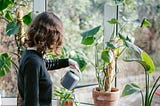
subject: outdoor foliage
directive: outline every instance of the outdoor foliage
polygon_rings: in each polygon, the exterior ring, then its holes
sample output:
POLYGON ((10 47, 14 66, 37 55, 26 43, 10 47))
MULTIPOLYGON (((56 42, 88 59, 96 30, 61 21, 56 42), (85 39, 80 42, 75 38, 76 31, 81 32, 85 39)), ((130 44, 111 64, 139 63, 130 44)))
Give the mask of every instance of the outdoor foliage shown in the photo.
MULTIPOLYGON (((21 24, 17 22, 21 19, 18 19, 18 15, 19 15, 21 14, 16 12, 18 11, 14 11, 9 8, 14 7, 14 0, 0 0, 0 4, 4 4, 3 5, 0 9, 0 11, 2 19, 6 20, 7 21, 6 32, 7 36, 14 36, 16 45, 18 49, 17 52, 20 52, 18 53, 13 53, 11 54, 15 54, 19 57, 17 57, 18 60, 21 54, 19 54, 21 51, 22 53, 22 45, 20 43, 21 38, 22 40, 22 35, 24 38, 24 35, 21 34, 21 37, 18 37, 19 31, 20 33, 20 28, 25 26, 19 25, 21 24)), ((7 58, 6 56, 7 56, 11 58, 7 59, 6 64, 1 61, 2 66, 0 68, 0 72, 4 74, 1 74, 1 76, 6 74, 5 73, 10 71, 11 69, 11 63, 17 71, 17 66, 15 61, 13 61, 11 56, 7 53, 2 53, 4 54, 0 54, 1 59, 3 59, 3 60, 7 58)), ((28 25, 31 21, 32 20, 31 16, 31 12, 28 13, 28 14, 22 17, 23 21, 23 23, 27 24, 28 25)))
POLYGON ((144 76, 145 74, 145 90, 143 94, 143 89, 138 85, 134 83, 127 84, 124 89, 122 93, 122 96, 126 96, 134 93, 141 93, 142 101, 142 106, 151 106, 152 100, 154 95, 156 91, 160 86, 160 84, 158 84, 160 80, 160 76, 158 76, 158 77, 152 85, 150 82, 150 74, 154 72, 155 71, 155 67, 153 62, 152 60, 146 52, 142 51, 140 52, 141 56, 141 59, 125 59, 126 62, 130 62, 135 61, 139 63, 143 66, 145 72, 144 76))
POLYGON ((30 3, 30 1, 18 0, 0 0, 0 22, 2 22, 1 25, 7 25, 0 28, 5 28, 4 33, 2 29, 1 31, 1 36, 0 34, 1 40, 1 46, 2 50, 0 50, 0 73, 1 81, 0 89, 6 92, 3 93, 2 96, 16 96, 17 91, 16 80, 18 68, 18 61, 24 48, 22 45, 22 39, 24 38, 25 34, 23 31, 31 21, 32 20, 31 13, 30 9, 27 9, 30 3), (23 16, 23 12, 25 13, 23 16))

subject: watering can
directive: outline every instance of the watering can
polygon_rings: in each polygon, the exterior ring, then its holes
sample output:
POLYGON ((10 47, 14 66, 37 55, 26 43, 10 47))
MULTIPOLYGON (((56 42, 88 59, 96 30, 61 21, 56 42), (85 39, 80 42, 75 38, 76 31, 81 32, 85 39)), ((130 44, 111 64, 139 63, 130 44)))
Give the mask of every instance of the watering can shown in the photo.
POLYGON ((65 88, 69 90, 70 90, 74 89, 80 80, 81 78, 81 73, 79 70, 79 74, 77 70, 76 72, 71 70, 70 70, 68 71, 67 71, 63 77, 61 79, 61 85, 65 88))

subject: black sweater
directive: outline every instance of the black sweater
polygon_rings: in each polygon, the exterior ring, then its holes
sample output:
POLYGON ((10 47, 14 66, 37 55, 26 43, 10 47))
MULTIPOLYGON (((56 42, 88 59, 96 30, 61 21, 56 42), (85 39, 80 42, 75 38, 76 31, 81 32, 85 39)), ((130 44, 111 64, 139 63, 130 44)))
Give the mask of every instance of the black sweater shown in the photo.
POLYGON ((48 72, 46 71, 49 70, 50 70, 62 68, 69 66, 68 61, 68 59, 47 60, 44 60, 41 55, 40 55, 34 50, 25 50, 23 54, 22 55, 20 62, 18 76, 18 89, 20 94, 22 98, 21 102, 21 106, 52 106, 52 83, 48 72))

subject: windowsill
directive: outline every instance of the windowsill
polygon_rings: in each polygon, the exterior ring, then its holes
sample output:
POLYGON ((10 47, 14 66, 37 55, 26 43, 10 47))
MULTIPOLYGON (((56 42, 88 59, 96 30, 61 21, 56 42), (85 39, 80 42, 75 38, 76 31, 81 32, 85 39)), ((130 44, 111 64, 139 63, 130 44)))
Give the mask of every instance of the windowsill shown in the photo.
POLYGON ((2 103, 1 106, 17 106, 17 98, 1 98, 2 103))
MULTIPOLYGON (((17 106, 17 98, 1 98, 1 100, 2 104, 0 106, 17 106)), ((52 100, 52 104, 54 104, 54 106, 58 105, 57 104, 56 100, 52 100)))

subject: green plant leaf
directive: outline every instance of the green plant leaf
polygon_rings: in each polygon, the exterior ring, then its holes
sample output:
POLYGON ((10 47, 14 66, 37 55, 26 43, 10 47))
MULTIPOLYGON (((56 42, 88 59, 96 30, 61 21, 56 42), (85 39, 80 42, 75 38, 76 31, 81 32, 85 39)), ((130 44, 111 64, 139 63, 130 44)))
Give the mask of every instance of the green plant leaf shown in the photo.
POLYGON ((122 59, 126 62, 133 62, 134 61, 141 64, 144 68, 145 70, 149 70, 150 68, 150 66, 140 59, 128 58, 124 58, 126 59, 122 59))
POLYGON ((101 26, 96 26, 98 27, 95 27, 82 33, 81 34, 82 38, 82 42, 81 43, 85 45, 90 45, 94 43, 95 37, 95 36, 100 29, 101 26))
POLYGON ((127 47, 132 49, 139 53, 140 55, 143 50, 139 48, 139 47, 132 43, 126 40, 125 42, 124 42, 127 47))
POLYGON ((127 84, 124 89, 122 93, 122 96, 125 96, 130 95, 134 93, 136 93, 140 91, 141 91, 140 87, 137 85, 133 83, 129 84, 127 84))
MULTIPOLYGON (((60 103, 63 104, 63 102, 67 101, 68 100, 73 100, 74 101, 73 93, 75 92, 71 91, 70 91, 62 87, 63 88, 58 88, 58 86, 55 90, 54 96, 58 97, 60 99, 60 103)), ((62 106, 63 106, 63 105, 62 104, 62 106)))
POLYGON ((116 48, 113 42, 107 42, 107 47, 113 49, 115 49, 116 48))
POLYGON ((0 9, 0 11, 2 11, 8 7, 13 5, 14 4, 14 0, 0 0, 0 6, 1 4, 0 9))
POLYGON ((149 72, 147 73, 152 73, 154 71, 155 67, 153 62, 149 55, 137 46, 132 43, 128 41, 125 41, 126 46, 138 52, 141 58, 142 59, 125 59, 126 63, 127 62, 135 61, 139 63, 144 67, 145 71, 149 72))
POLYGON ((22 18, 24 23, 27 25, 29 25, 31 23, 32 19, 32 14, 31 13, 33 12, 30 12, 26 15, 22 17, 24 18, 22 18))
POLYGON ((93 37, 86 37, 88 38, 83 38, 81 43, 85 45, 92 45, 94 42, 95 38, 93 37))
POLYGON ((5 76, 5 72, 2 68, 0 71, 0 77, 5 76))
POLYGON ((5 15, 5 19, 6 17, 9 21, 13 21, 13 16, 11 15, 11 11, 7 11, 5 15))
POLYGON ((151 58, 146 52, 142 52, 141 55, 142 60, 145 64, 144 63, 145 67, 150 67, 145 69, 148 73, 152 73, 155 69, 155 66, 151 58))
POLYGON ((70 53, 69 58, 71 58, 77 62, 79 66, 81 72, 83 72, 87 65, 86 59, 83 57, 85 57, 84 54, 80 53, 79 51, 75 51, 74 55, 71 54, 70 53))
POLYGON ((101 59, 107 64, 108 64, 112 61, 113 57, 113 54, 110 50, 104 49, 101 54, 101 59))
POLYGON ((118 33, 120 39, 123 41, 126 39, 125 36, 124 36, 120 33, 118 33))
POLYGON ((144 18, 141 24, 141 27, 144 27, 151 26, 151 23, 145 18, 144 18))
POLYGON ((135 61, 139 63, 144 67, 145 71, 149 72, 147 73, 151 73, 155 70, 155 66, 152 60, 149 55, 145 52, 143 52, 145 51, 141 52, 140 57, 141 55, 141 59, 124 59, 124 61, 129 62, 135 61))
POLYGON ((107 22, 110 24, 117 24, 118 22, 118 20, 114 18, 113 18, 107 22))
POLYGON ((10 72, 11 66, 11 59, 7 53, 2 53, 4 54, 0 54, 0 76, 4 76, 6 73, 10 72))
POLYGON ((20 29, 20 25, 15 22, 9 22, 7 25, 6 31, 8 36, 15 35, 13 34, 18 34, 20 29))

